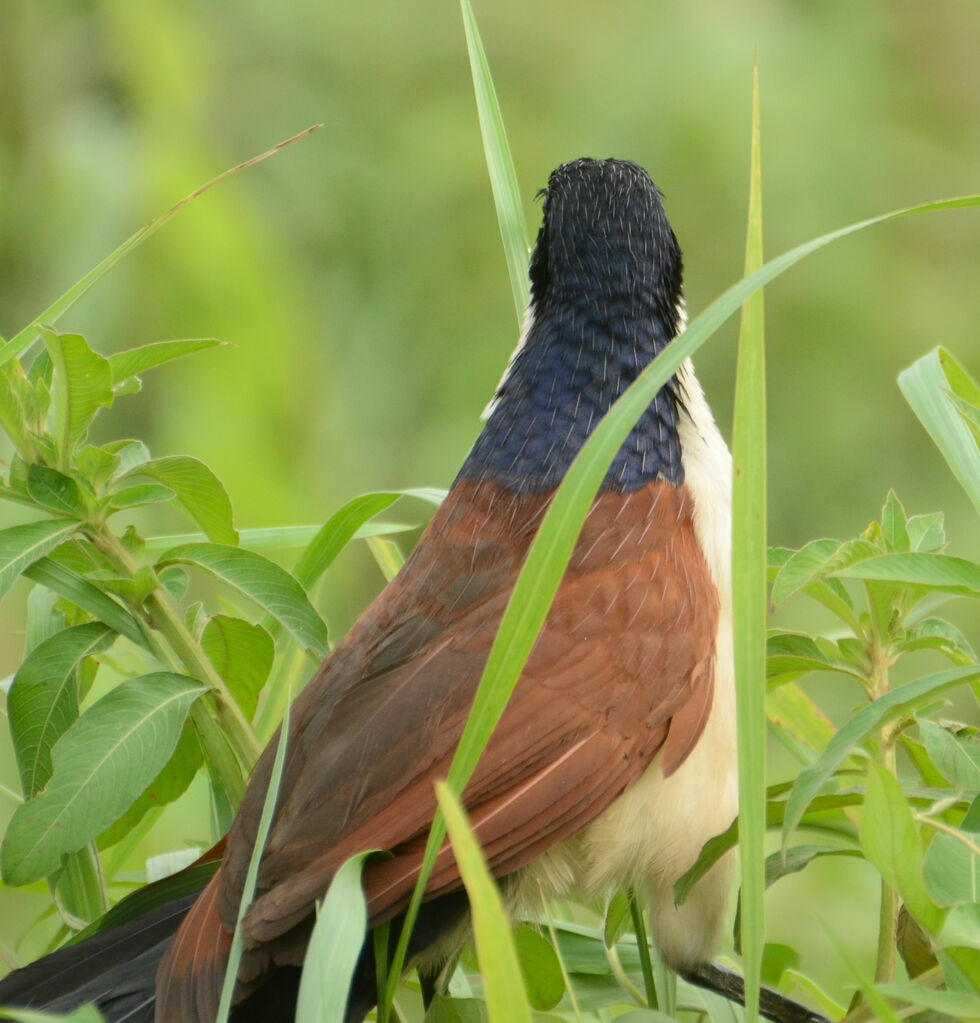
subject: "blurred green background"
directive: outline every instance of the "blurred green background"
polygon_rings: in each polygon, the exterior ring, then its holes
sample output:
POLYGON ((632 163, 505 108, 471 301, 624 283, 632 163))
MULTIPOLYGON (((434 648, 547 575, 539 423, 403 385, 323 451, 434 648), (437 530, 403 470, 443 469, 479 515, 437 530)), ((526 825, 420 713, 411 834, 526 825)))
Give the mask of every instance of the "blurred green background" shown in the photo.
MULTIPOLYGON (((4 0, 0 40, 0 333, 8 337, 141 224, 216 173, 316 121, 322 131, 201 199, 129 259, 61 322, 105 353, 162 338, 214 335, 236 344, 154 372, 140 396, 121 399, 99 428, 105 436, 141 436, 157 455, 186 452, 206 460, 227 483, 240 527, 322 522, 341 502, 367 489, 448 484, 480 428, 479 415, 515 342, 516 325, 483 157, 458 6, 453 2, 342 4, 199 0, 4 0)), ((506 120, 533 237, 540 213, 532 197, 555 165, 581 155, 626 157, 644 164, 661 187, 686 256, 688 305, 693 314, 740 275, 744 242, 752 59, 758 46, 761 79, 766 247, 770 255, 850 221, 913 202, 976 191, 980 185, 980 7, 975 0, 830 2, 546 2, 473 0, 506 120)), ((895 486, 910 512, 945 509, 954 553, 978 554, 974 514, 896 389, 896 373, 935 344, 948 345, 966 365, 980 371, 980 221, 975 210, 914 218, 862 235, 813 258, 766 291, 770 387, 770 517, 772 543, 797 545, 818 535, 852 536, 877 513, 888 487, 895 486)), ((874 932, 876 907, 840 887, 855 876, 818 864, 773 892, 793 912, 774 921, 774 940, 798 940, 797 893, 824 877, 829 919, 851 907, 854 941, 874 932)), ((342 630, 380 583, 366 555, 342 559, 325 599, 332 626, 342 630)), ((735 324, 701 352, 699 372, 725 435, 730 434, 735 324)), ((20 654, 21 588, 0 608, 0 676, 13 672, 20 654)))

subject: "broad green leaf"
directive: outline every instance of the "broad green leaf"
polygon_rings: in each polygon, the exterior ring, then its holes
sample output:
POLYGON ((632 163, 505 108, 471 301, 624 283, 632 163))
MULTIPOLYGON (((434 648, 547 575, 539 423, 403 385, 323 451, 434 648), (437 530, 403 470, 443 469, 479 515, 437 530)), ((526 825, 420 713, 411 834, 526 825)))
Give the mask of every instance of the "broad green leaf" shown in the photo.
POLYGON ((500 895, 492 879, 484 857, 458 799, 444 782, 436 782, 436 792, 471 909, 475 945, 480 966, 490 1023, 531 1023, 531 1013, 509 925, 500 895))
POLYGON ((882 512, 881 522, 882 532, 889 551, 908 551, 910 547, 910 539, 907 527, 907 517, 903 506, 894 491, 890 490, 888 494, 882 512))
POLYGON ((796 592, 830 575, 840 574, 843 567, 872 558, 881 553, 874 545, 862 539, 841 542, 828 539, 812 541, 793 554, 780 571, 772 587, 772 600, 774 604, 781 604, 796 592))
POLYGON ((942 591, 972 596, 980 593, 980 565, 965 559, 937 553, 897 553, 879 555, 837 570, 833 573, 842 577, 866 580, 880 580, 909 585, 919 585, 942 591))
POLYGON ((55 469, 35 464, 28 467, 27 484, 29 496, 40 506, 59 515, 83 520, 87 513, 86 503, 78 485, 74 480, 55 469))
POLYGON ((954 787, 967 791, 980 789, 980 742, 974 737, 956 738, 945 728, 925 718, 919 720, 918 725, 921 737, 934 766, 954 787))
POLYGON ((980 513, 980 451, 969 427, 963 420, 949 399, 950 382, 946 370, 956 362, 945 349, 936 348, 918 360, 898 375, 898 384, 903 394, 931 438, 939 449, 954 475, 973 503, 976 510, 980 513))
POLYGON ((786 681, 791 681, 813 671, 832 671, 847 674, 865 683, 866 676, 854 668, 851 663, 836 655, 840 652, 832 642, 821 639, 815 639, 803 633, 778 632, 770 635, 766 645, 766 673, 771 681, 780 681, 787 675, 786 681))
MULTIPOLYGON (((980 195, 914 206, 859 222, 807 242, 774 259, 724 292, 650 363, 601 420, 579 452, 549 506, 520 573, 495 638, 477 693, 449 772, 449 781, 454 791, 462 791, 507 702, 540 631, 575 546, 582 525, 615 454, 653 398, 676 371, 752 294, 808 255, 841 238, 887 220, 916 213, 980 205, 980 195)), ((395 954, 393 975, 398 976, 427 883, 445 832, 441 816, 437 815, 430 831, 418 878, 395 954)))
POLYGON ((911 516, 907 523, 911 547, 913 551, 932 553, 941 549, 946 543, 944 524, 944 516, 942 512, 911 516))
POLYGON ((12 338, 7 344, 0 348, 0 366, 21 354, 31 345, 38 333, 41 324, 48 323, 53 324, 80 298, 128 254, 170 220, 176 213, 210 189, 227 178, 266 159, 289 145, 306 137, 321 126, 313 125, 268 150, 225 171, 187 195, 163 214, 151 220, 133 234, 49 306, 35 319, 12 338))
POLYGON ((225 615, 216 615, 209 620, 201 637, 201 646, 249 720, 254 715, 260 691, 267 681, 274 659, 275 647, 272 638, 264 628, 241 619, 225 615))
POLYGON ((930 617, 918 621, 906 631, 906 636, 902 643, 902 650, 927 649, 936 649, 945 653, 958 664, 962 665, 978 660, 975 651, 960 629, 944 619, 930 617))
POLYGON ((762 974, 762 982, 774 987, 778 986, 786 970, 798 967, 801 961, 801 956, 793 947, 784 944, 767 942, 764 950, 762 974))
POLYGON ((0 531, 0 598, 7 591, 19 575, 53 549, 78 527, 76 522, 55 518, 11 527, 0 531))
POLYGON ((302 647, 322 659, 328 651, 327 627, 311 604, 302 586, 288 573, 275 563, 252 551, 225 545, 204 543, 183 545, 166 552, 160 562, 161 567, 173 563, 195 564, 226 582, 254 601, 283 625, 302 647))
POLYGON ((557 1006, 565 993, 565 984, 558 958, 550 942, 536 929, 526 924, 514 929, 513 940, 529 1002, 532 1008, 538 1011, 547 1011, 557 1006))
POLYGON ((179 566, 174 565, 161 570, 157 575, 158 580, 173 601, 180 601, 184 596, 189 584, 189 578, 187 572, 179 566))
POLYGON ((184 676, 161 672, 126 680, 95 703, 63 734, 52 751, 53 774, 48 785, 36 798, 19 806, 11 819, 0 852, 0 862, 5 883, 21 886, 55 871, 63 854, 78 850, 120 816, 145 789, 172 755, 191 704, 206 690, 197 682, 184 676))
POLYGON ((111 380, 114 387, 129 378, 173 360, 206 349, 226 345, 223 341, 213 338, 199 338, 155 342, 108 356, 111 373, 111 380))
POLYGON ((51 749, 78 716, 79 700, 75 676, 76 665, 88 655, 109 648, 116 634, 99 621, 66 629, 43 641, 28 655, 15 675, 8 697, 9 724, 25 798, 30 800, 46 785, 51 776, 51 749))
MULTIPOLYGON (((980 859, 969 846, 952 835, 938 832, 933 838, 926 853, 923 868, 924 882, 931 897, 938 905, 946 907, 980 902, 980 859)), ((976 836, 963 836, 976 845, 976 836)))
POLYGON ((151 483, 125 487, 114 492, 109 502, 110 508, 117 510, 148 505, 148 504, 168 502, 176 496, 174 491, 168 487, 158 484, 151 483))
POLYGON ((179 501, 204 531, 210 539, 217 543, 237 545, 239 538, 233 524, 231 504, 224 486, 210 468, 202 462, 189 456, 179 455, 155 459, 142 464, 130 474, 151 477, 175 492, 179 501))
POLYGON ((65 628, 65 618, 55 607, 58 597, 52 590, 44 586, 36 585, 31 588, 27 603, 27 621, 24 648, 24 659, 40 644, 65 628))
POLYGON ((99 848, 107 848, 123 840, 143 819, 149 811, 175 801, 184 793, 201 767, 203 759, 200 743, 195 732, 192 721, 188 720, 182 730, 173 754, 146 788, 133 802, 123 815, 114 822, 98 836, 99 848))
POLYGON ((53 590, 138 645, 147 646, 147 640, 137 621, 127 610, 101 590, 76 573, 48 557, 44 557, 30 565, 23 574, 29 578, 53 590))
POLYGON ((529 301, 528 268, 529 241, 516 173, 508 143, 502 115, 475 17, 469 0, 461 0, 461 9, 484 149, 518 321, 522 320, 529 301))
POLYGON ((941 944, 946 949, 955 946, 980 950, 980 904, 971 903, 953 908, 949 913, 941 937, 941 944))
POLYGON ((104 448, 89 444, 81 448, 76 457, 75 462, 78 472, 83 476, 96 488, 102 487, 114 473, 119 465, 120 459, 118 454, 114 454, 104 448))
POLYGON ((807 806, 851 751, 874 731, 899 716, 911 712, 921 701, 928 700, 951 688, 980 678, 980 667, 966 667, 953 669, 928 676, 894 689, 857 712, 833 737, 817 761, 798 775, 788 798, 782 829, 784 845, 799 822, 807 806))
POLYGON ((111 405, 113 400, 109 363, 105 358, 92 350, 82 336, 74 334, 59 334, 43 326, 41 332, 54 366, 53 395, 55 406, 55 428, 61 469, 69 469, 75 445, 84 435, 99 409, 111 405))
POLYGON ((121 475, 128 474, 151 459, 150 451, 142 441, 130 439, 117 440, 103 445, 102 450, 117 459, 116 471, 121 475))
POLYGON ((255 840, 243 887, 215 1023, 227 1023, 231 1009, 231 1000, 237 981, 242 952, 242 923, 254 896, 261 860, 271 827, 280 786, 287 747, 290 719, 288 700, 280 730, 276 752, 261 812, 255 840))
POLYGON ((370 853, 360 853, 347 860, 334 875, 322 905, 318 907, 317 918, 304 959, 296 1008, 296 1019, 318 1023, 345 1023, 348 994, 367 929, 367 907, 361 884, 363 862, 370 853))
POLYGON ((911 810, 894 775, 875 764, 871 764, 868 771, 866 799, 860 833, 861 845, 866 857, 879 871, 887 883, 899 892, 908 909, 919 923, 932 935, 938 935, 945 916, 930 897, 923 880, 923 859, 920 838, 911 810))

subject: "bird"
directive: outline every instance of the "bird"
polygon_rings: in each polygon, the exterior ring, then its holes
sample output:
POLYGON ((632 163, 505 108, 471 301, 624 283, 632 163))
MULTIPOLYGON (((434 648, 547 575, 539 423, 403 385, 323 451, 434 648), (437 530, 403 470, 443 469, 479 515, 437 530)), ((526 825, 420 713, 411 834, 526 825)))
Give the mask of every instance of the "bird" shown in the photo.
MULTIPOLYGON (((242 922, 243 949, 231 1018, 237 1021, 293 1019, 297 981, 317 907, 338 868, 354 853, 380 848, 389 855, 366 860, 362 877, 370 928, 401 919, 410 899, 437 804, 434 783, 446 775, 514 583, 556 489, 595 426, 650 362, 686 327, 681 251, 657 188, 644 168, 626 160, 581 158, 557 167, 541 192, 543 217, 529 266, 530 298, 518 344, 484 414, 485 424, 446 497, 402 568, 330 654, 292 706, 281 785, 252 903, 242 922)), ((732 855, 718 861, 678 907, 672 890, 708 840, 728 828, 738 811, 730 568, 731 456, 688 359, 656 394, 613 459, 586 518, 564 577, 508 704, 462 796, 476 837, 512 911, 547 896, 596 898, 627 886, 645 899, 658 954, 673 969, 704 981, 720 941, 731 887, 732 855)), ((221 864, 207 885, 127 925, 29 966, 0 983, 0 1002, 61 1008, 95 1000, 111 1022, 210 1023, 217 1009, 238 909, 277 747, 275 738, 259 759, 222 850, 221 864)), ((440 849, 409 950, 412 961, 433 976, 466 937, 466 893, 449 843, 440 849)), ((349 1023, 361 1020, 376 996, 371 941, 366 941, 348 1005, 349 1023)))

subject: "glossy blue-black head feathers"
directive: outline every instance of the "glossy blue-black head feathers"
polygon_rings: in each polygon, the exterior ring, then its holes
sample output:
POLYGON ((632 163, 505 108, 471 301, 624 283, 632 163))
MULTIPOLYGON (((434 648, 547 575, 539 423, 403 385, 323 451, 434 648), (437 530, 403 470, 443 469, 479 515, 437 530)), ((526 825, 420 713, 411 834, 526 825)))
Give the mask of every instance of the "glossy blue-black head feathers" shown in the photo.
MULTIPOLYGON (((643 369, 677 334, 682 313, 682 265, 680 249, 665 213, 659 191, 642 168, 626 161, 581 159, 555 169, 544 192, 544 217, 530 265, 531 299, 524 335, 492 402, 489 420, 460 473, 461 478, 488 480, 518 493, 556 488, 591 430, 643 369)), ((678 400, 673 382, 662 389, 625 442, 604 481, 603 488, 631 493, 659 476, 676 486, 684 481, 677 428, 678 400)))

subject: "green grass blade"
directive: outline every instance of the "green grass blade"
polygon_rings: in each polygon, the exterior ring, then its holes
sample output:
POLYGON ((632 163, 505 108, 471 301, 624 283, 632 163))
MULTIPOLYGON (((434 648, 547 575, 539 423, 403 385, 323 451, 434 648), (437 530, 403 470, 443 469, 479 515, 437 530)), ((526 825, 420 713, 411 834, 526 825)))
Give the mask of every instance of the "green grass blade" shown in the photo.
POLYGON ((952 472, 969 497, 976 510, 980 513, 980 451, 969 427, 950 400, 951 385, 947 377, 946 366, 953 358, 940 347, 923 356, 897 376, 899 386, 907 401, 942 454, 952 472))
MULTIPOLYGON (((653 360, 606 414, 581 449, 552 500, 522 568, 496 636, 447 780, 453 792, 461 792, 499 719, 540 630, 569 561, 584 519, 615 454, 653 398, 686 358, 691 357, 750 296, 804 258, 838 240, 872 226, 905 216, 934 211, 980 206, 980 194, 930 202, 887 213, 846 226, 802 244, 772 260, 725 291, 653 360)), ((409 905, 389 979, 388 996, 390 1004, 426 884, 446 830, 439 813, 433 823, 416 887, 409 905)))
POLYGON ((436 792, 441 810, 446 820, 455 855, 470 904, 475 944, 483 982, 487 1012, 491 1023, 531 1023, 531 1013, 510 927, 500 894, 489 872, 488 866, 459 801, 445 783, 437 783, 436 792))
POLYGON ((232 998, 242 954, 242 923, 254 896, 262 856, 271 826, 282 776, 289 730, 290 710, 288 699, 286 707, 268 788, 264 801, 254 846, 243 888, 242 895, 215 1023, 228 1023, 232 998))
MULTIPOLYGON (((288 551, 306 547, 314 541, 323 527, 315 525, 268 527, 239 530, 240 544, 244 548, 262 551, 288 551)), ((193 543, 208 542, 208 536, 204 532, 164 535, 146 538, 146 553, 151 556, 157 556, 175 547, 193 543)), ((367 522, 353 531, 351 539, 365 539, 371 536, 396 534, 418 529, 418 524, 413 523, 367 522)), ((291 573, 301 581, 298 563, 291 573)), ((308 590, 312 584, 303 583, 308 590)))
POLYGON ((59 318, 127 255, 163 226, 182 209, 216 185, 228 178, 264 160, 290 145, 308 136, 322 125, 316 124, 269 149, 225 171, 190 193, 161 215, 151 220, 132 235, 36 317, 33 321, 15 335, 0 351, 0 365, 22 354, 37 337, 40 324, 55 324, 59 318))
POLYGON ((463 20, 483 142, 518 321, 522 320, 530 298, 527 272, 530 247, 517 178, 500 108, 474 14, 469 0, 460 0, 463 20))
MULTIPOLYGON (((742 882, 741 946, 744 965, 746 1019, 751 1023, 758 1019, 760 975, 765 934, 764 907, 764 880, 766 808, 765 783, 766 572, 766 404, 763 291, 759 290, 742 306, 736 382, 733 433, 732 550, 733 624, 737 711, 740 823, 739 841, 742 882)), ((761 171, 758 64, 753 71, 753 102, 750 187, 745 263, 746 276, 759 269, 763 261, 761 171)))
POLYGON ((367 908, 361 882, 363 864, 370 850, 355 855, 346 861, 334 875, 318 915, 304 959, 299 989, 295 1018, 306 1023, 345 1023, 349 991, 367 928, 367 908))

